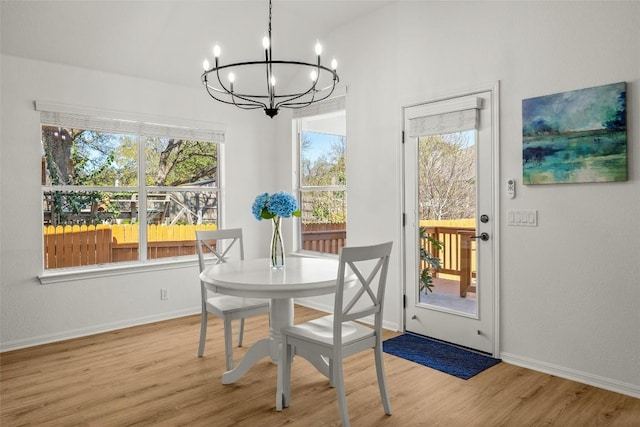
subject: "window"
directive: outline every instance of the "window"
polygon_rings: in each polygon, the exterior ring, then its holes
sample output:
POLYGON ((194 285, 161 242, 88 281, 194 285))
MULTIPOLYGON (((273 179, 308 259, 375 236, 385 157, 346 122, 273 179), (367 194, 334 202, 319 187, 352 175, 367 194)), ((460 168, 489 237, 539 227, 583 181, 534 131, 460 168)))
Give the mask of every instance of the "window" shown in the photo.
POLYGON ((337 254, 340 248, 346 245, 347 197, 346 158, 346 117, 342 100, 337 105, 339 110, 295 119, 298 131, 297 146, 299 165, 298 170, 299 196, 301 211, 299 246, 300 250, 337 254))
POLYGON ((44 244, 44 270, 72 267, 79 269, 94 268, 98 265, 172 258, 196 254, 195 229, 216 229, 219 220, 220 196, 219 176, 221 132, 176 126, 162 125, 132 120, 107 119, 76 114, 41 111, 43 240, 44 244))

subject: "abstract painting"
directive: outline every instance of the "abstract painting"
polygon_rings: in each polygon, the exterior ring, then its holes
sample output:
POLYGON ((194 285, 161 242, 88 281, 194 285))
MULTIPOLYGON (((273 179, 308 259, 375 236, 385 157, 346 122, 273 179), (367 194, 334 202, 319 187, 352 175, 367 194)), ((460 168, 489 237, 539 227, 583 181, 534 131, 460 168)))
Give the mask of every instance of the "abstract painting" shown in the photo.
POLYGON ((627 180, 626 88, 626 82, 610 84, 522 100, 523 130, 523 184, 546 184, 623 181, 627 180))

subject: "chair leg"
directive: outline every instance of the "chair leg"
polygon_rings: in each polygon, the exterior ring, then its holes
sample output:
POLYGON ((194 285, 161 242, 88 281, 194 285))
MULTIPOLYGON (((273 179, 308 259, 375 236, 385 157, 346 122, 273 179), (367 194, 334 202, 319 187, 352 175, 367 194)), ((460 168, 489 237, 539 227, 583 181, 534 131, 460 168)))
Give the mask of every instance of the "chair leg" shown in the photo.
POLYGON ((388 397, 387 388, 384 370, 383 359, 383 354, 381 341, 378 342, 374 349, 376 369, 378 382, 381 398, 383 404, 384 410, 386 415, 391 415, 391 409, 390 402, 388 397))
POLYGON ((239 330, 238 347, 242 347, 243 340, 244 322, 245 318, 241 318, 239 324, 239 330))
POLYGON ((291 390, 291 367, 293 359, 293 347, 287 343, 286 338, 283 342, 283 356, 278 366, 282 365, 282 405, 285 407, 289 407, 290 402, 291 390))
POLYGON ((198 352, 198 357, 202 357, 204 353, 204 349, 205 345, 207 328, 208 314, 206 310, 203 310, 202 314, 201 315, 201 328, 199 345, 198 352))
POLYGON ((334 379, 334 366, 333 359, 329 358, 331 359, 328 359, 329 374, 329 385, 331 388, 335 388, 336 387, 334 379))
POLYGON ((336 388, 338 404, 339 404, 339 410, 343 427, 350 427, 350 422, 345 392, 343 369, 343 362, 341 358, 333 359, 333 370, 334 384, 336 388))
POLYGON ((232 332, 232 326, 231 321, 228 317, 224 317, 224 330, 225 350, 226 370, 229 371, 233 368, 233 355, 232 332))
POLYGON ((285 379, 285 371, 287 368, 287 361, 288 361, 286 340, 283 339, 281 343, 278 346, 278 379, 276 387, 276 411, 282 411, 282 408, 289 406, 288 400, 287 398, 287 403, 285 406, 285 390, 287 382, 285 379))

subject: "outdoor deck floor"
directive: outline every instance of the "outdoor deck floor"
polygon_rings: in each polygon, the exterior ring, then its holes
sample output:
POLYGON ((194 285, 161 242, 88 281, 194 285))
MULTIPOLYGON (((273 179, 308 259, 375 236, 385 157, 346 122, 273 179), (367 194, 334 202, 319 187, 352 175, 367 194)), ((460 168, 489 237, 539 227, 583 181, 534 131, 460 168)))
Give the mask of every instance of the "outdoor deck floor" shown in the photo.
POLYGON ((467 292, 467 297, 463 298, 459 296, 459 281, 441 278, 434 278, 433 292, 426 293, 420 292, 420 302, 469 314, 477 314, 477 297, 476 293, 467 292))

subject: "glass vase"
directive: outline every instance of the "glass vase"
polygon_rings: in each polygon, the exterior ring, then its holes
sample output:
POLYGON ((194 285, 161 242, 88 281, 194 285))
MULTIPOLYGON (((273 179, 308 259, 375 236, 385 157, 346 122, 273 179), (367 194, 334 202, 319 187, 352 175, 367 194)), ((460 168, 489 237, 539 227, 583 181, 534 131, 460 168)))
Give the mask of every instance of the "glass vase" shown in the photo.
POLYGON ((271 269, 283 269, 285 264, 285 254, 281 230, 281 217, 277 216, 272 219, 272 237, 271 242, 270 251, 271 269))

